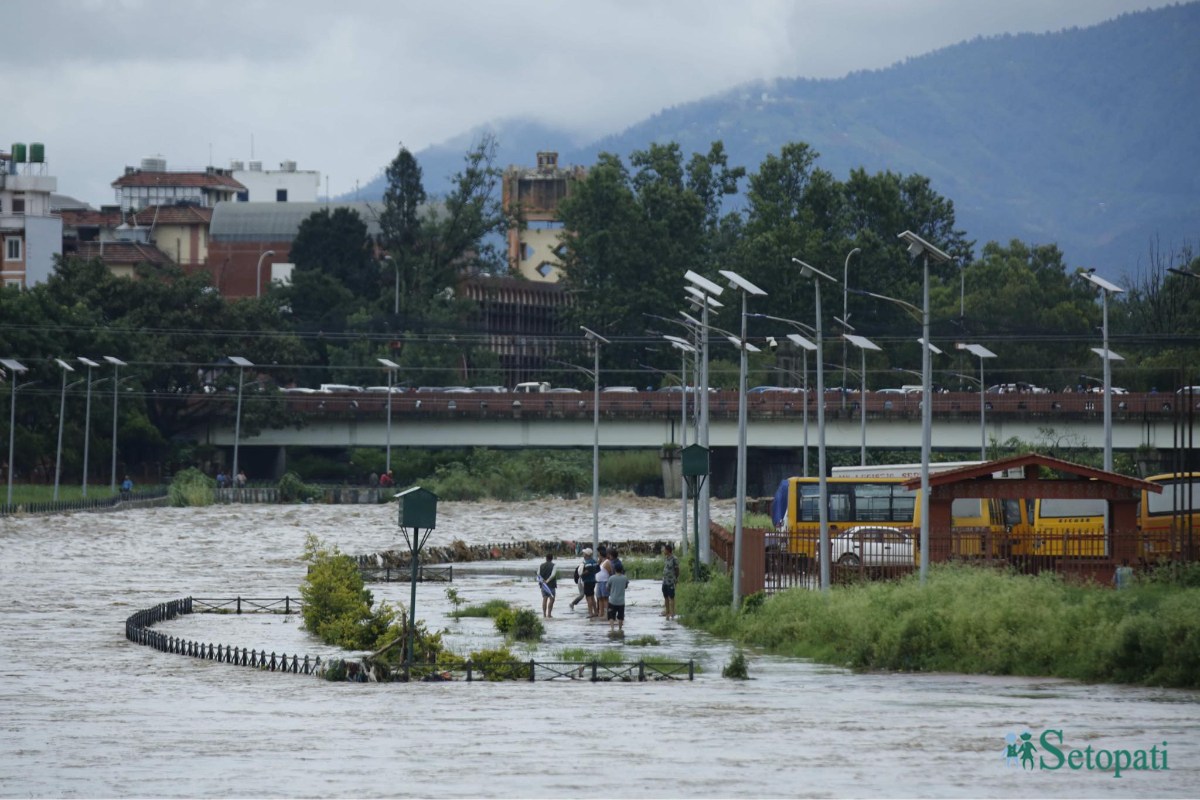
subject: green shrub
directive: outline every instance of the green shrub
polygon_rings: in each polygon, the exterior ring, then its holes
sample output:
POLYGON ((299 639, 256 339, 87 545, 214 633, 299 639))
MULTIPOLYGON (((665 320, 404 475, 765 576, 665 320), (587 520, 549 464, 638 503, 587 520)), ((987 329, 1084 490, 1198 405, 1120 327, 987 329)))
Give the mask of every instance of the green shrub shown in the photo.
POLYGON ((743 680, 748 679, 748 673, 746 660, 743 651, 737 650, 731 660, 722 670, 722 676, 729 679, 736 679, 743 680))
POLYGON ((622 561, 626 575, 631 579, 661 579, 663 574, 663 559, 658 557, 631 557, 622 561))
POLYGON ((320 501, 323 497, 323 491, 321 487, 304 483, 296 473, 288 471, 278 482, 279 502, 320 501))
POLYGON ((607 451, 601 454, 599 476, 601 486, 609 490, 633 490, 639 485, 655 481, 661 481, 662 475, 661 459, 657 449, 649 450, 607 451))
POLYGON ((583 662, 590 663, 594 661, 604 665, 614 665, 622 662, 623 658, 621 650, 617 649, 606 649, 598 651, 591 651, 580 648, 565 648, 557 654, 562 661, 573 662, 583 662))
POLYGON ((169 499, 172 506, 181 507, 210 505, 214 502, 215 494, 215 479, 207 476, 197 468, 187 468, 175 474, 169 489, 169 499))
POLYGON ((505 608, 496 615, 494 623, 498 631, 513 640, 532 641, 539 640, 545 633, 544 626, 534 610, 505 608))
POLYGON ((484 604, 473 604, 461 609, 457 609, 452 615, 457 618, 467 617, 478 618, 495 618, 503 611, 508 609, 512 606, 508 601, 500 599, 487 600, 484 604))
POLYGON ((626 646, 646 647, 647 646, 656 646, 660 644, 659 640, 654 635, 646 634, 633 639, 625 641, 626 646))
POLYGON ((469 657, 473 669, 482 675, 488 681, 514 680, 528 680, 531 676, 528 662, 519 661, 513 653, 505 647, 492 650, 484 650, 472 652, 469 657))

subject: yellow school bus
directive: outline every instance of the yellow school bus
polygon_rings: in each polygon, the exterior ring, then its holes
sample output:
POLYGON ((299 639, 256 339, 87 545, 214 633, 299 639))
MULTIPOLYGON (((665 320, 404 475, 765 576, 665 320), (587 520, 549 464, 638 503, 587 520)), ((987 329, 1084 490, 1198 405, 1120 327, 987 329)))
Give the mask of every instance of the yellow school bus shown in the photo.
POLYGON ((1139 508, 1138 517, 1142 552, 1147 556, 1157 556, 1172 557, 1200 546, 1200 472, 1153 475, 1145 479, 1163 487, 1161 494, 1143 490, 1139 508))
MULTIPOLYGON (((907 477, 831 477, 826 479, 828 518, 831 540, 855 526, 900 529, 910 533, 921 526, 919 490, 904 488, 907 477)), ((1011 502, 969 498, 955 500, 951 508, 954 555, 967 557, 996 556, 1007 546, 1007 532, 1012 524, 1020 524, 1024 517, 1020 501, 1011 502), (1006 525, 1006 519, 1016 514, 1016 518, 1006 525)), ((777 534, 786 539, 788 552, 802 558, 815 558, 819 531, 819 478, 791 477, 780 483, 772 507, 772 516, 777 534)), ((918 548, 913 546, 914 561, 919 559, 918 548)))

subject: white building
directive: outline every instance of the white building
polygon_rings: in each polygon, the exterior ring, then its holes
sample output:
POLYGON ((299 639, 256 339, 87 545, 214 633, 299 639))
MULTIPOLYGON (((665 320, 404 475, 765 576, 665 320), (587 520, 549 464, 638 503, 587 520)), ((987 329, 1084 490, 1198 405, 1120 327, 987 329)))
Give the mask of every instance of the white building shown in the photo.
POLYGON ((0 284, 26 287, 46 281, 52 273, 56 258, 62 251, 62 222, 60 217, 51 213, 51 193, 57 189, 57 179, 47 174, 44 144, 32 143, 27 148, 25 144, 14 144, 12 153, 0 153, 0 284))
POLYGON ((296 161, 286 160, 281 162, 279 170, 262 170, 262 161, 232 161, 230 170, 233 178, 246 188, 237 193, 236 199, 240 202, 317 202, 321 176, 318 171, 297 169, 296 161))

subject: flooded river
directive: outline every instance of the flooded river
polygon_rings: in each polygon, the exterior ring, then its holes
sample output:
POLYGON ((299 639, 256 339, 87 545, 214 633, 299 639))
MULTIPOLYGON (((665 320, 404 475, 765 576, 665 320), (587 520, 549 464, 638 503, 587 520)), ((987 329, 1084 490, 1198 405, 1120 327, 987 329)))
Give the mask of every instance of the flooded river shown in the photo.
MULTIPOLYGON (((168 655, 125 641, 122 622, 134 610, 177 597, 296 597, 304 569, 299 557, 310 532, 352 554, 404 546, 391 507, 256 506, 147 510, 0 521, 0 797, 446 796, 531 797, 1030 796, 1195 796, 1200 786, 1200 694, 1029 678, 859 673, 792 659, 749 654, 750 681, 734 682, 719 677, 732 652, 728 644, 658 617, 661 600, 655 581, 636 581, 630 591, 626 640, 653 634, 659 645, 635 648, 560 602, 545 639, 530 655, 553 660, 564 647, 625 648, 628 660, 657 655, 697 659, 703 669, 693 683, 593 684, 584 682, 408 684, 338 684, 168 655), (1023 769, 1006 761, 1006 736, 1032 731, 1036 754, 1055 764, 1039 736, 1047 729, 1063 731, 1063 752, 1091 747, 1097 754, 1167 748, 1169 770, 1135 770, 1023 769)), ((441 503, 433 541, 475 544, 528 539, 591 539, 591 499, 515 504, 441 503)), ((158 627, 189 639, 313 655, 333 653, 299 629, 298 617, 192 615, 158 627)), ((669 501, 606 497, 601 513, 603 537, 613 540, 679 538, 678 503, 669 501)), ((417 614, 461 652, 500 643, 486 620, 449 620, 445 584, 420 585, 417 614)), ((539 601, 530 561, 527 579, 487 570, 456 572, 455 589, 470 603, 501 596, 534 608, 539 601)), ((407 584, 372 585, 376 598, 407 602, 407 584)))

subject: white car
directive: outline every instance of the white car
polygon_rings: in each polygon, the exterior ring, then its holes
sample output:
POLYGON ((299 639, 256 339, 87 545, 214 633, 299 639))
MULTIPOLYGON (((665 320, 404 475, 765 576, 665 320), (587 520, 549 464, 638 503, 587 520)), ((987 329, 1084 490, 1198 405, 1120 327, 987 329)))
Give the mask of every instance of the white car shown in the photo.
POLYGON ((856 526, 830 538, 831 562, 847 567, 910 566, 914 565, 914 551, 912 538, 907 531, 895 528, 875 526, 856 526))

